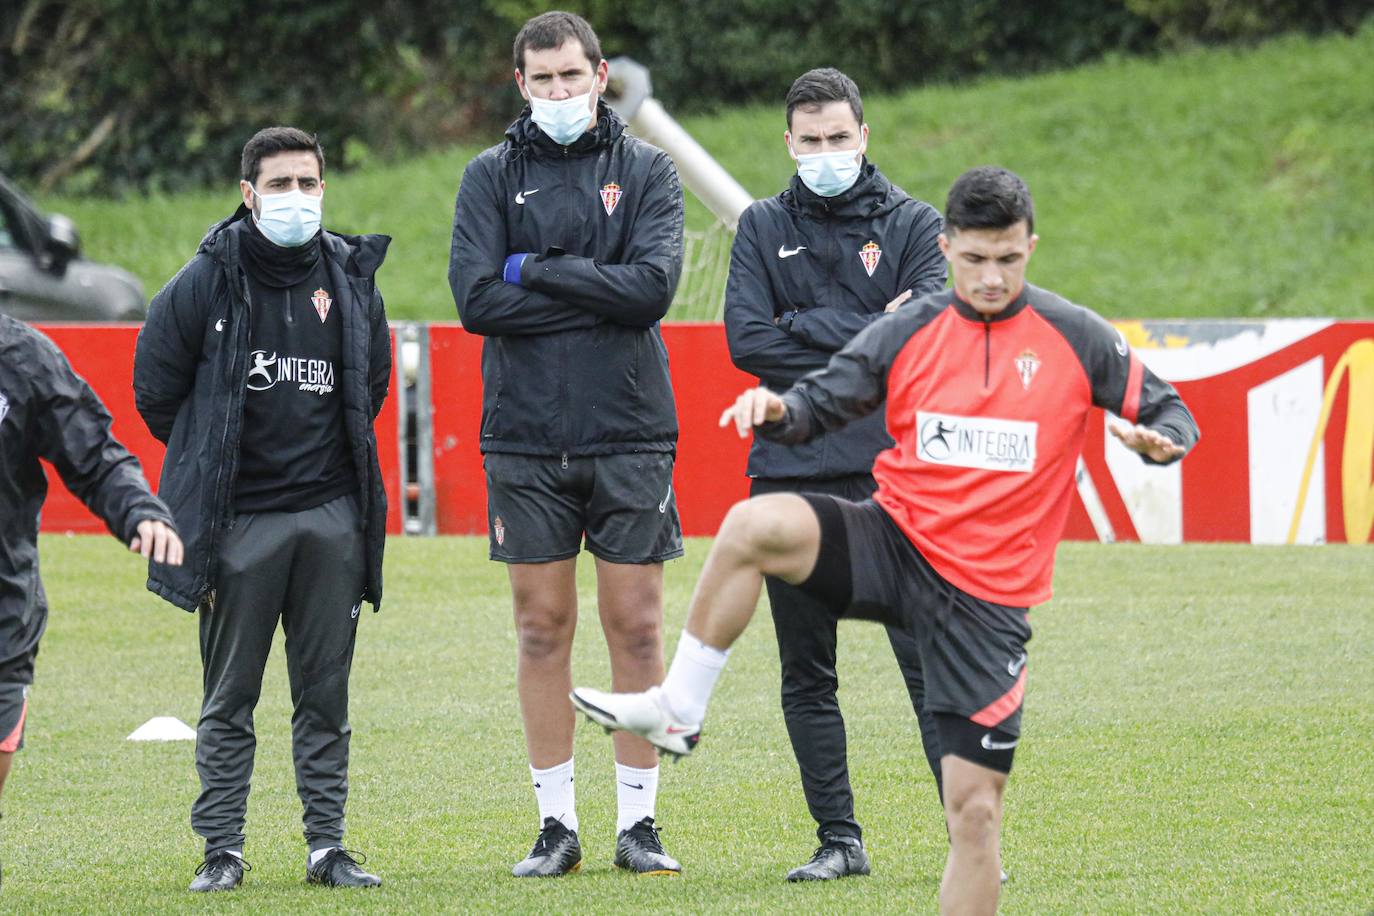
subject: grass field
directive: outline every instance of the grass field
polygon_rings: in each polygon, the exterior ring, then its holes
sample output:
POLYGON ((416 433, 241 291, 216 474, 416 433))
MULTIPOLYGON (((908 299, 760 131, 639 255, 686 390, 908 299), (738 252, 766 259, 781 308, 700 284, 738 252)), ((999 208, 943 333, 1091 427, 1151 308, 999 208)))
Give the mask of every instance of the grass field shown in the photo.
MULTIPOLYGON (((1366 230, 1374 168, 1368 128, 1374 119, 1374 24, 1351 37, 1282 38, 1256 48, 1198 51, 1152 59, 1115 59, 1067 72, 866 98, 871 156, 898 185, 942 208, 950 181, 969 166, 994 161, 1022 173, 1036 196, 1041 245, 1031 279, 1116 318, 1359 316, 1374 314, 1374 267, 1366 230)), ((327 225, 339 230, 385 232, 396 239, 379 282, 393 319, 456 319, 446 275, 454 197, 463 165, 494 137, 475 138, 470 146, 328 176, 327 225)), ((76 218, 92 256, 127 265, 153 293, 190 257, 205 228, 237 204, 235 163, 227 163, 224 185, 210 192, 124 200, 48 199, 44 205, 76 218)), ((686 128, 756 197, 771 196, 783 188, 793 168, 780 141, 784 125, 780 104, 733 109, 684 120, 686 128)), ((689 227, 709 227, 709 214, 689 196, 689 227)), ((714 318, 677 309, 669 318, 714 318)))
MULTIPOLYGON (((612 872, 614 790, 609 739, 590 725, 578 730, 579 811, 587 862, 582 874, 553 882, 516 881, 506 871, 532 842, 536 824, 513 688, 514 645, 503 569, 486 561, 482 539, 395 539, 389 548, 385 610, 363 618, 353 678, 353 756, 348 842, 367 852, 386 885, 375 892, 332 892, 303 885, 304 850, 289 758, 289 703, 280 644, 274 651, 258 716, 258 765, 249 811, 247 859, 255 866, 242 889, 207 902, 184 891, 201 852, 187 815, 198 789, 190 743, 132 744, 124 736, 154 714, 195 721, 201 691, 194 619, 144 593, 139 565, 108 538, 44 536, 41 546, 52 615, 39 660, 27 738, 6 791, 0 845, 5 877, 0 907, 9 912, 635 912, 932 912, 945 850, 940 814, 896 668, 880 628, 861 623, 841 627, 841 697, 849 718, 852 774, 875 875, 824 886, 786 886, 781 875, 811 852, 813 837, 777 706, 777 665, 769 623, 759 618, 731 657, 696 757, 664 769, 659 810, 666 845, 686 866, 682 879, 638 879, 612 872)), ((1374 624, 1369 551, 1361 548, 1143 547, 1069 544, 1061 548, 1057 599, 1034 612, 1025 740, 1009 790, 1003 852, 1012 878, 1002 897, 1005 913, 1366 913, 1374 906, 1374 775, 1367 744, 1374 729, 1374 624)), ((686 559, 668 565, 670 647, 708 542, 691 541, 686 559)), ((576 655, 576 681, 603 686, 609 679, 594 614, 584 614, 576 655)), ((583 576, 582 603, 590 607, 594 582, 583 576)))

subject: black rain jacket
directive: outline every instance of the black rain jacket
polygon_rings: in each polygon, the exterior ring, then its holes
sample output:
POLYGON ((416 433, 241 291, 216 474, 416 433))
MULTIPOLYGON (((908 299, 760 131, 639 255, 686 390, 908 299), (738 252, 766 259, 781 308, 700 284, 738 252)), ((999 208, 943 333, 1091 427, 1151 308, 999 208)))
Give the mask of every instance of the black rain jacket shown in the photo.
MULTIPOLYGON (((136 347, 134 382, 136 406, 152 434, 167 445, 159 491, 175 516, 187 553, 182 567, 150 563, 148 588, 177 606, 194 612, 213 592, 217 542, 233 523, 233 498, 250 353, 249 341, 251 298, 240 258, 239 235, 228 227, 249 214, 241 205, 234 215, 210 228, 193 258, 153 299, 136 347)), ((391 345, 383 301, 374 279, 391 239, 381 235, 345 236, 325 231, 321 237, 323 260, 342 319, 343 351, 340 379, 346 432, 356 476, 365 536, 366 575, 363 598, 379 609, 382 592, 382 567, 387 503, 380 470, 373 422, 388 392, 391 369, 391 345)))
POLYGON ((32 661, 47 621, 47 603, 39 574, 38 537, 40 512, 48 491, 48 481, 38 459, 45 459, 55 467, 67 487, 126 545, 134 538, 139 523, 148 519, 173 523, 167 507, 151 493, 138 461, 111 433, 112 417, 89 385, 73 371, 67 359, 47 336, 8 316, 0 315, 0 683, 29 683, 32 679, 32 661))
POLYGON ((602 102, 596 126, 565 148, 553 142, 530 120, 528 108, 507 130, 506 141, 479 154, 465 168, 455 207, 449 278, 458 313, 467 331, 485 336, 482 357, 483 397, 481 451, 569 457, 638 452, 675 452, 678 429, 666 351, 658 326, 672 301, 682 265, 684 201, 676 169, 666 153, 626 133, 624 122, 602 102), (536 254, 524 263, 520 286, 502 281, 504 260, 515 252, 536 254))
MULTIPOLYGON (((826 366, 832 355, 883 314, 886 305, 904 290, 912 290, 914 300, 945 287, 946 263, 937 243, 943 219, 931 205, 911 198, 866 161, 859 179, 847 192, 829 199, 815 194, 794 174, 788 191, 751 205, 742 216, 732 250, 726 293, 724 318, 732 361, 741 369, 757 376, 765 387, 782 393, 808 373, 826 366)), ((785 445, 755 436, 746 470, 750 477, 819 479, 870 473, 877 453, 892 445, 880 410, 840 430, 826 433, 804 444, 785 445)))

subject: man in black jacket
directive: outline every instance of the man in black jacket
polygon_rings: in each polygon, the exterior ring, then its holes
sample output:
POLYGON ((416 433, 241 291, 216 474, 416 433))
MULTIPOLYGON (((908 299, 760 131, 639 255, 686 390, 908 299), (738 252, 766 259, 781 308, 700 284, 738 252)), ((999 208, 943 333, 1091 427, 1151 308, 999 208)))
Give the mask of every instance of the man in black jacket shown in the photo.
POLYGON ((332 886, 375 886, 381 882, 342 849, 349 745, 348 684, 361 602, 379 607, 386 504, 372 423, 387 393, 391 364, 390 333, 374 277, 390 241, 386 236, 342 236, 320 229, 324 155, 314 137, 292 127, 260 130, 243 148, 240 208, 208 231, 195 256, 153 300, 137 345, 134 380, 136 404, 153 435, 168 445, 160 488, 185 536, 188 561, 180 570, 152 562, 148 587, 180 608, 199 611, 205 694, 197 734, 196 763, 203 789, 192 810, 192 827, 205 838, 205 857, 192 891, 230 890, 242 881, 244 824, 255 745, 253 713, 277 622, 283 625, 293 706, 292 744, 308 852, 307 881, 332 886))
POLYGON ((109 531, 145 557, 173 567, 182 561, 183 547, 166 506, 150 492, 138 462, 112 435, 110 415, 89 385, 73 371, 65 357, 45 335, 6 315, 0 315, 0 792, 4 786, 15 752, 22 746, 35 660, 47 619, 47 599, 39 576, 38 535, 40 511, 47 494, 47 478, 38 459, 52 463, 69 489, 106 524, 109 531))
MULTIPOLYGON (((798 169, 786 191, 754 204, 742 216, 733 249, 725 302, 725 323, 733 362, 773 390, 784 391, 806 374, 821 367, 857 333, 908 298, 943 289, 947 269, 937 241, 943 223, 937 211, 891 184, 865 156, 868 134, 858 88, 844 73, 828 68, 809 71, 795 80, 785 100, 788 128, 783 137, 798 169)), ((788 881, 823 880, 870 872, 847 770, 845 727, 837 699, 836 619, 820 601, 779 578, 766 579, 781 661, 784 716, 820 842, 811 860, 787 873, 788 881)), ((755 437, 748 464, 752 496, 783 491, 825 493, 860 502, 877 489, 870 470, 879 451, 892 445, 880 410, 866 418, 801 445, 786 445, 755 437)), ((886 629, 918 718, 926 755, 939 787, 939 745, 931 715, 923 710, 923 681, 917 642, 899 627, 886 629)))
MULTIPOLYGON (((515 80, 529 106, 507 131, 505 141, 469 162, 457 196, 449 279, 465 329, 485 336, 482 360, 484 399, 481 433, 489 498, 490 558, 508 564, 519 647, 517 681, 541 827, 532 853, 513 868, 517 876, 558 876, 581 867, 573 787, 573 713, 566 699, 571 687, 571 650, 577 615, 575 561, 583 541, 596 560, 599 609, 615 684, 648 686, 662 677, 662 563, 683 553, 680 528, 671 486, 677 429, 666 351, 657 326, 673 299, 682 260, 683 198, 674 165, 664 152, 625 134, 625 124, 600 100, 609 72, 592 28, 578 16, 554 11, 528 21, 515 38, 515 80)), ((641 739, 623 734, 616 739, 618 818, 615 865, 642 874, 678 874, 681 866, 663 852, 654 823, 658 770, 655 750, 641 739)))

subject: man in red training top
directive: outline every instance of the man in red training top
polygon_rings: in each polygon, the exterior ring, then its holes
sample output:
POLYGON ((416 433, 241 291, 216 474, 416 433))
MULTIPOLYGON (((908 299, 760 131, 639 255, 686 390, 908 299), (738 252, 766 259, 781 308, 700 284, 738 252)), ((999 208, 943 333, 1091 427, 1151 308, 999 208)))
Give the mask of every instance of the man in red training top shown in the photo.
POLYGON ((1094 313, 1023 281, 1035 243, 1032 200, 1024 181, 1006 170, 981 166, 962 175, 950 189, 941 243, 955 286, 903 306, 857 335, 824 368, 805 377, 781 396, 762 388, 747 390, 720 420, 777 442, 799 443, 886 406, 887 427, 896 444, 876 458, 874 498, 857 503, 826 495, 771 494, 737 503, 726 517, 697 584, 680 650, 662 685, 639 694, 612 694, 578 687, 573 704, 601 725, 639 734, 668 754, 686 755, 695 747, 711 691, 732 646, 752 617, 764 575, 775 576, 812 593, 837 615, 907 626, 919 643, 926 677, 926 708, 936 720, 943 755, 944 801, 951 844, 940 892, 943 912, 993 912, 999 893, 999 840, 1003 793, 1020 733, 1030 628, 1026 608, 1050 598, 1054 553, 1070 507, 1075 467, 1092 407, 1114 412, 1113 434, 1150 464, 1180 459, 1199 438, 1195 421, 1172 387, 1145 368, 1118 332, 1094 313))

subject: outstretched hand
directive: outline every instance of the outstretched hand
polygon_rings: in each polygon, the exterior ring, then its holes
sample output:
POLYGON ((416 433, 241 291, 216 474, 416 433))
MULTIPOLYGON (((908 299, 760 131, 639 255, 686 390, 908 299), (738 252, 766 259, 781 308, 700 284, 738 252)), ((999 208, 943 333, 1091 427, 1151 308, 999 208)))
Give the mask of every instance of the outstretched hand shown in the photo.
POLYGON ((174 566, 181 565, 184 551, 182 542, 174 529, 163 522, 158 520, 146 519, 138 524, 136 534, 128 545, 130 550, 156 562, 174 566))
POLYGON ((1184 447, 1176 444, 1164 434, 1145 426, 1121 421, 1114 421, 1108 426, 1112 435, 1133 451, 1144 455, 1157 462, 1164 462, 1182 455, 1185 451, 1184 447))
POLYGON ((735 403, 725 410, 718 421, 719 427, 724 428, 733 422, 738 434, 742 438, 746 437, 753 427, 769 422, 775 422, 785 417, 786 407, 780 396, 763 387, 755 387, 745 391, 736 399, 735 403))

